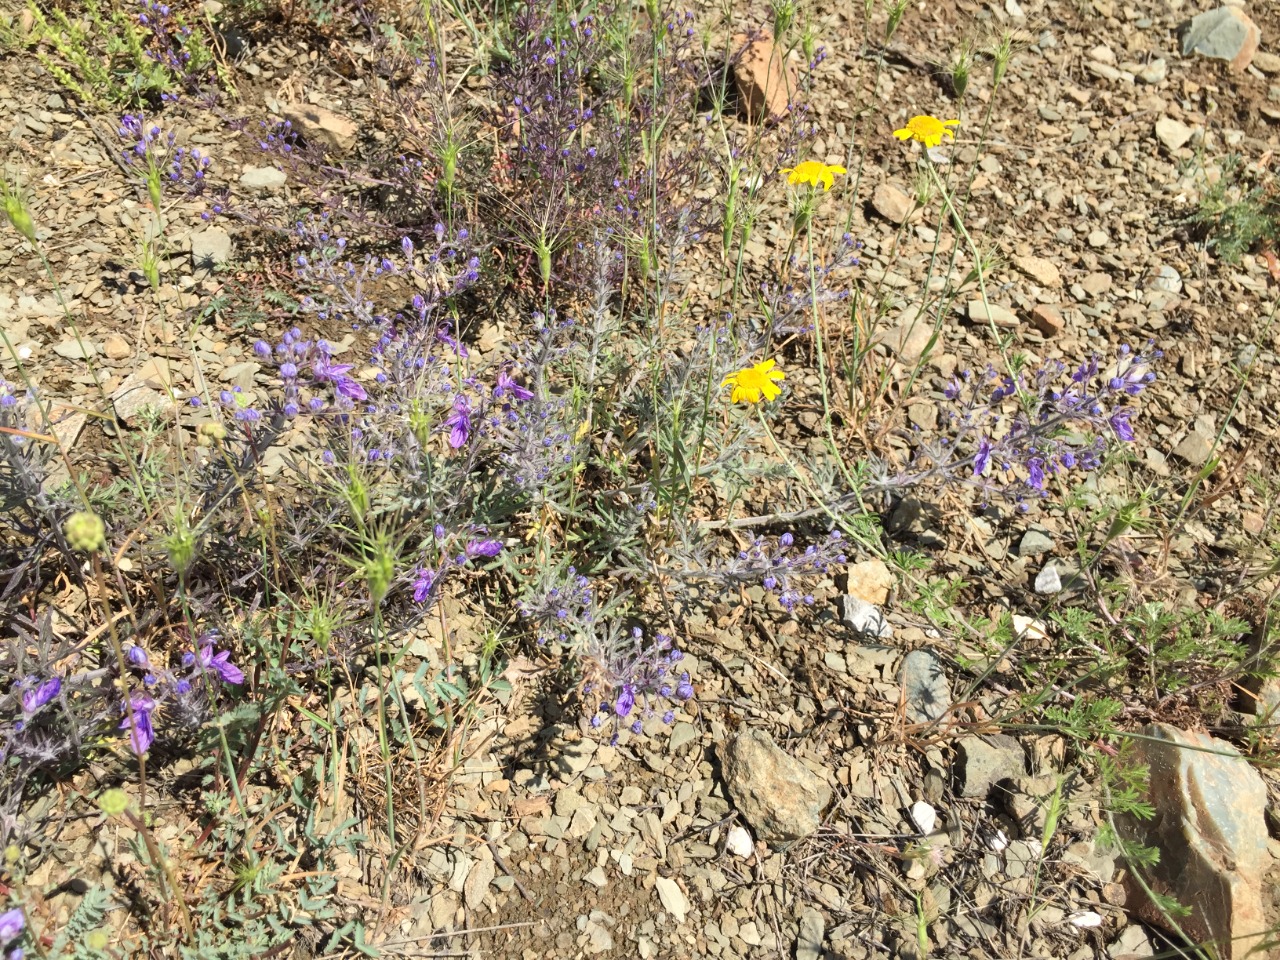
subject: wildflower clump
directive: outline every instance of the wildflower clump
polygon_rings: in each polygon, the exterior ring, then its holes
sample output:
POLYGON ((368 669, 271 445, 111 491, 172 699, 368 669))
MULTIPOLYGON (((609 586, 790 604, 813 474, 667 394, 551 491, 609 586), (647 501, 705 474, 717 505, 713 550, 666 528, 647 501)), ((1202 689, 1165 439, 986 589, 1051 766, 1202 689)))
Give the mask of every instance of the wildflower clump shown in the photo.
POLYGON ((785 378, 784 372, 775 368, 775 360, 769 359, 726 376, 720 385, 722 389, 727 386, 732 388, 730 399, 732 403, 742 403, 757 404, 763 401, 772 401, 780 395, 781 389, 777 384, 785 378))

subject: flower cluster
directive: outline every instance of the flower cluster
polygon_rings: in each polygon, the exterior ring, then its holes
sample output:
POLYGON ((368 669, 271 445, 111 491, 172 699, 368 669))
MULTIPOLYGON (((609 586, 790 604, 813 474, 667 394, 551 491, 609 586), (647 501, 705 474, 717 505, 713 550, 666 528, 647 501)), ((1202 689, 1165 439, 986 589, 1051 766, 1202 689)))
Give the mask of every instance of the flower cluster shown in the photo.
POLYGON ((991 367, 977 376, 967 371, 947 384, 943 395, 954 407, 945 414, 953 436, 921 443, 908 469, 892 474, 882 461, 871 461, 875 487, 899 490, 930 481, 945 484, 955 482, 977 487, 985 499, 998 494, 1026 508, 1028 500, 1046 497, 1049 478, 1078 470, 1096 470, 1112 441, 1128 443, 1135 439, 1128 402, 1155 380, 1151 365, 1163 355, 1159 349, 1136 352, 1124 344, 1111 367, 1105 369, 1094 355, 1072 370, 1058 360, 1043 365, 1033 373, 1000 374, 991 367))
POLYGON ((769 591, 775 594, 784 609, 791 611, 800 603, 811 605, 814 601, 812 595, 800 592, 795 583, 794 578, 828 573, 832 565, 845 562, 844 541, 840 531, 832 531, 826 539, 797 551, 793 534, 782 534, 773 545, 763 537, 756 537, 748 548, 740 551, 732 561, 708 573, 712 577, 726 583, 742 583, 759 582, 769 591))
POLYGON ((593 589, 588 578, 579 574, 572 565, 563 571, 555 571, 545 579, 540 587, 517 602, 517 608, 522 617, 529 623, 540 646, 549 642, 567 643, 573 635, 590 628, 594 620, 594 600, 593 589))
POLYGON ((121 703, 119 729, 127 731, 132 749, 138 756, 147 753, 156 738, 154 719, 158 711, 165 710, 178 727, 194 727, 203 719, 206 682, 235 685, 245 683, 244 673, 230 661, 230 652, 226 650, 215 651, 214 644, 220 635, 215 629, 199 636, 194 650, 183 653, 180 670, 162 669, 154 666, 148 654, 141 646, 133 645, 125 653, 131 670, 141 679, 141 689, 131 693, 127 704, 121 703))
POLYGON ((624 725, 634 734, 642 733, 643 720, 654 715, 661 709, 663 722, 670 725, 675 719, 674 706, 687 701, 695 695, 688 671, 676 672, 683 655, 668 636, 658 634, 649 642, 639 626, 625 632, 611 623, 604 632, 592 631, 579 653, 584 665, 585 682, 582 689, 585 702, 594 709, 589 723, 593 729, 600 729, 611 723, 613 731, 610 743, 617 744, 620 727, 624 725))
POLYGON ((147 57, 166 70, 175 79, 182 82, 187 88, 193 90, 209 79, 212 65, 211 57, 199 38, 195 37, 191 28, 178 15, 171 5, 157 0, 139 0, 138 24, 146 29, 151 35, 146 46, 147 57))
POLYGON ((141 167, 149 194, 155 208, 159 211, 163 190, 181 190, 186 197, 198 196, 204 192, 211 160, 197 149, 178 145, 176 132, 170 131, 166 136, 159 125, 148 122, 142 114, 126 114, 121 117, 118 133, 128 145, 121 154, 128 165, 141 167))
POLYGON ((282 387, 281 410, 288 419, 297 416, 304 407, 313 413, 319 413, 329 405, 323 396, 331 394, 339 407, 349 409, 354 403, 366 400, 368 395, 364 387, 349 374, 355 365, 333 363, 333 347, 325 340, 305 340, 300 329, 295 327, 287 331, 275 347, 262 340, 256 341, 253 348, 256 356, 263 360, 275 360, 282 387))
POLYGON ((0 914, 0 951, 4 954, 5 960, 23 960, 24 952, 20 946, 13 946, 14 941, 18 940, 26 930, 25 915, 21 908, 14 908, 0 914))

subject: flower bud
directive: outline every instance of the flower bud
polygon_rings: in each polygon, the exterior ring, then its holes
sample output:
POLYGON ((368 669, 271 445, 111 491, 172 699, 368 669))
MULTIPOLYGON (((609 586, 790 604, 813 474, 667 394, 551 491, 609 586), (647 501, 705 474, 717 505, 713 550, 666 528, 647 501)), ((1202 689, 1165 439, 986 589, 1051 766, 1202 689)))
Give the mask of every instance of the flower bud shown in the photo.
POLYGON ((64 524, 63 531, 70 546, 74 549, 89 553, 97 552, 105 548, 105 524, 99 516, 91 511, 80 511, 69 517, 64 524))

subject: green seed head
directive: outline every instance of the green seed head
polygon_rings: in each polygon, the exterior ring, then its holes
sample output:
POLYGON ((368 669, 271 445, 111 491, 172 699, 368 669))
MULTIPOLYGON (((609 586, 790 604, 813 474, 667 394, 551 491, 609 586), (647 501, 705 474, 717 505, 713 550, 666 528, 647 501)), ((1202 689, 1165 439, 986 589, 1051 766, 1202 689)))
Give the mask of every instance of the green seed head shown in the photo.
POLYGON ((73 549, 92 554, 105 548, 105 524, 98 515, 90 511, 80 511, 70 516, 64 524, 63 531, 69 544, 73 549))
POLYGON ((37 240, 36 233, 32 219, 19 194, 11 188, 5 180, 0 179, 0 202, 3 206, 4 215, 15 229, 21 235, 31 244, 33 248, 37 246, 37 240))

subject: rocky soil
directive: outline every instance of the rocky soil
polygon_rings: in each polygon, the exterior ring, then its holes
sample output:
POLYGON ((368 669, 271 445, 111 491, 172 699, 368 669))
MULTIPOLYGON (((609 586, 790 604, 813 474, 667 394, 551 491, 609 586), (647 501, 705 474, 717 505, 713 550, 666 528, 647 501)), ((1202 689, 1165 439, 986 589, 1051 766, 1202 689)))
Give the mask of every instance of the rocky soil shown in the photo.
MULTIPOLYGON (((757 587, 732 597, 696 596, 682 612, 698 698, 666 737, 602 740, 547 698, 538 664, 512 666, 513 693, 482 721, 413 847, 388 878, 376 837, 359 857, 343 855, 338 897, 387 955, 686 958, 1153 957, 1179 943, 1103 835, 1109 808, 1093 751, 1019 706, 1026 663, 1061 661, 1065 678, 1095 655, 1062 640, 1050 614, 1095 585, 1080 563, 1082 511, 1049 506, 1027 513, 903 501, 887 520, 892 537, 932 558, 931 578, 963 577, 944 623, 877 559, 851 556, 847 571, 816 586, 812 610, 789 617, 757 587), (1013 612, 1021 642, 1003 658, 976 647, 962 623, 1013 612)), ((934 426, 940 387, 954 373, 993 361, 992 325, 1026 355, 1068 363, 1152 340, 1166 354, 1135 422, 1140 444, 1123 482, 1169 506, 1211 456, 1220 458, 1179 530, 1138 529, 1108 555, 1113 568, 1177 608, 1231 603, 1241 570, 1262 568, 1275 499, 1245 475, 1272 476, 1279 457, 1275 315, 1279 277, 1259 250, 1228 264, 1187 223, 1230 156, 1255 172, 1269 169, 1280 140, 1280 6, 1245 7, 1262 40, 1247 67, 1183 49, 1178 27, 1213 5, 1182 0, 949 0, 912 6, 887 51, 864 45, 860 10, 819 10, 827 56, 813 79, 814 157, 845 164, 858 103, 883 105, 856 126, 867 159, 843 188, 859 191, 852 233, 863 242, 861 284, 909 296, 928 268, 938 230, 936 201, 914 212, 915 155, 891 136, 914 113, 955 113, 936 65, 971 31, 1016 26, 1022 40, 993 103, 988 74, 976 70, 952 161, 972 163, 988 105, 991 115, 965 224, 999 255, 988 313, 974 295, 961 295, 926 362, 927 387, 904 409, 909 423, 934 426)), ((0 57, 0 124, 8 167, 18 174, 70 309, 83 320, 84 339, 72 337, 40 260, 12 239, 0 253, 0 326, 62 411, 57 433, 87 457, 113 432, 143 429, 143 410, 226 384, 260 390, 263 372, 250 344, 287 317, 281 307, 237 299, 261 271, 253 228, 232 219, 202 221, 208 199, 169 212, 179 244, 166 261, 162 312, 135 264, 147 196, 118 158, 117 117, 79 107, 29 55, 0 57), (197 354, 187 351, 184 330, 194 325, 197 354)), ((1270 727, 1246 736, 1253 705, 1236 700, 1211 717, 1174 695, 1124 704, 1123 727, 1142 734, 1157 819, 1113 826, 1161 847, 1160 882, 1195 905, 1191 936, 1236 940, 1221 955, 1239 957, 1279 920, 1280 776, 1241 755, 1265 756, 1270 727)), ((183 104, 165 122, 212 157, 219 184, 269 205, 290 195, 290 179, 261 157, 253 131, 261 119, 287 117, 329 127, 335 156, 376 135, 359 42, 341 43, 357 69, 340 69, 319 39, 264 33, 233 68, 242 97, 225 115, 183 104)), ((32 883, 53 890, 75 873, 123 885, 124 837, 72 822, 32 883)), ((910 364, 933 333, 913 325, 909 307, 882 296, 881 353, 910 364)), ((333 812, 370 817, 379 800, 354 781, 333 812)), ((193 825, 160 810, 157 836, 176 843, 193 825)), ((754 256, 775 258, 788 237, 762 229, 754 256)), ((462 634, 475 611, 457 599, 448 620, 462 634)), ((53 916, 75 906, 69 887, 48 897, 53 916)), ((338 329, 327 334, 354 357, 357 337, 338 329)), ((743 8, 735 25, 751 31, 763 15, 743 8)), ((298 941, 294 956, 321 955, 323 944, 298 941)), ((15 377, 13 357, 2 356, 0 376, 15 377)), ((1280 701, 1267 685, 1255 709, 1280 701)))

